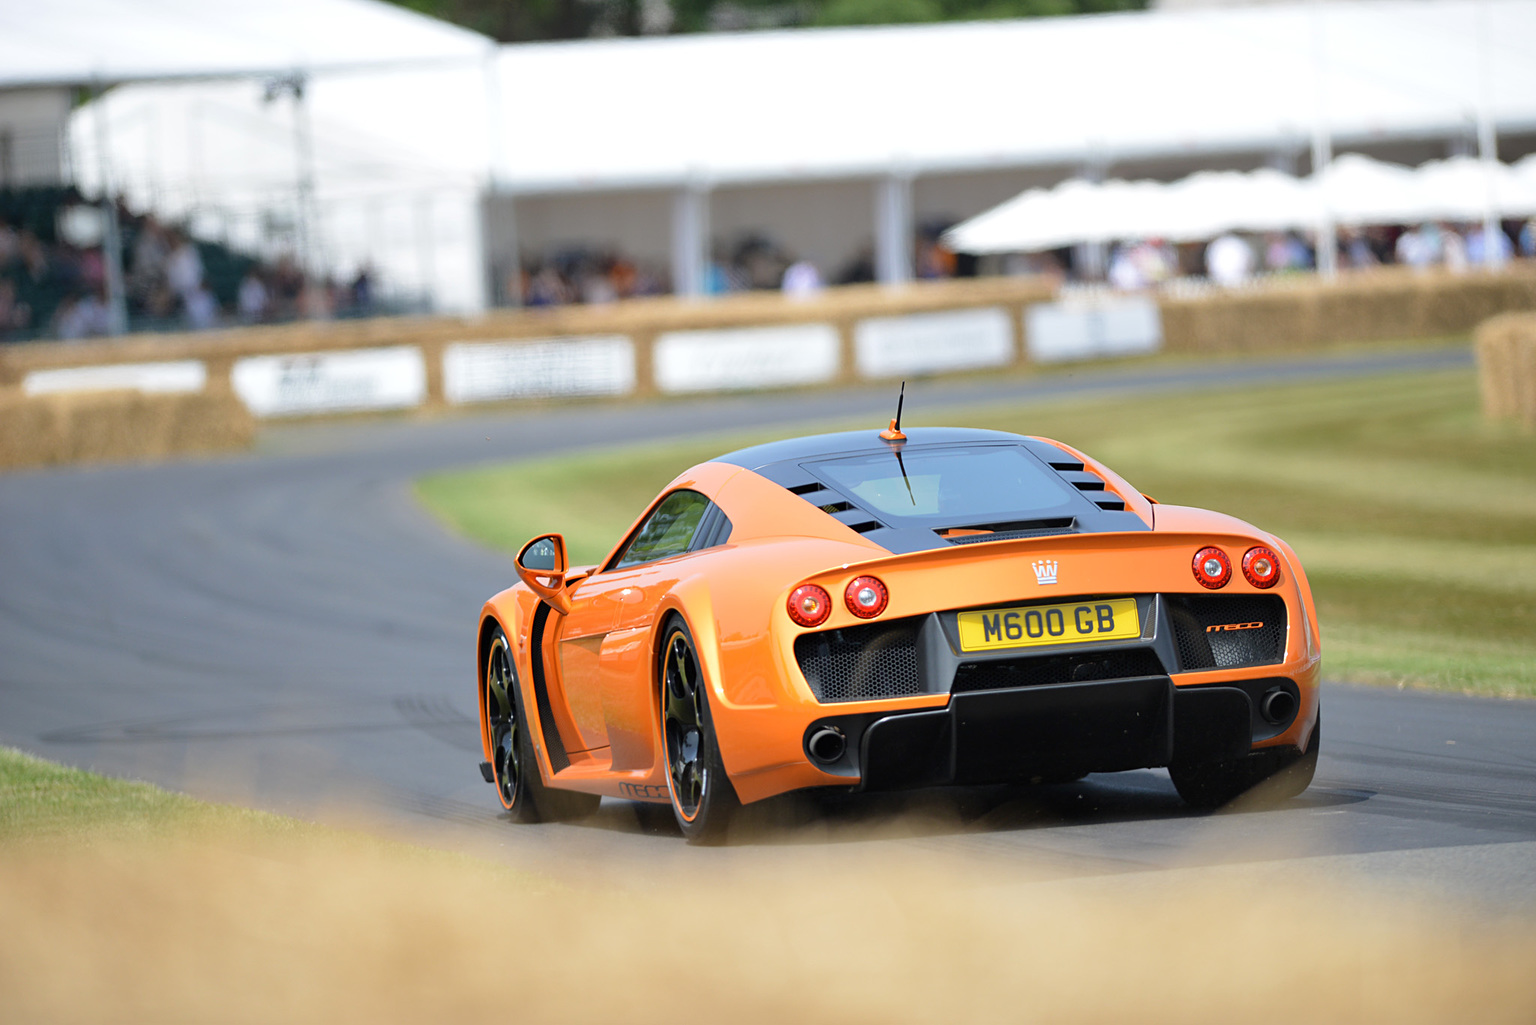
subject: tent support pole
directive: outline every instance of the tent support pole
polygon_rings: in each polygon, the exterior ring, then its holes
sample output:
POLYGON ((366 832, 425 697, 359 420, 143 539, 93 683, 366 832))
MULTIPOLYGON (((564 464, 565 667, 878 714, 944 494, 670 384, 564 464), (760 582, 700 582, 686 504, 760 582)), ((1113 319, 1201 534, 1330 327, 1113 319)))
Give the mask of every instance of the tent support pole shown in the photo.
POLYGON ((709 255, 709 190, 702 182, 694 181, 684 185, 674 196, 672 223, 672 269, 674 294, 681 297, 696 298, 705 294, 705 272, 709 255))
POLYGON ((421 282, 424 312, 430 313, 436 310, 435 294, 436 284, 435 250, 436 244, 433 211, 433 193, 427 192, 418 197, 416 205, 416 233, 418 272, 421 282))
POLYGON ((1477 112, 1477 129, 1479 156, 1485 172, 1486 182, 1484 195, 1483 248, 1484 266, 1491 270, 1502 268, 1504 262, 1504 245, 1494 243, 1498 233, 1502 231, 1497 206, 1496 185, 1499 168, 1498 161, 1496 127, 1492 111, 1488 39, 1489 33, 1487 0, 1478 0, 1476 12, 1479 85, 1477 112))
POLYGON ((912 279, 911 261, 913 245, 912 204, 912 180, 909 175, 893 172, 881 178, 877 184, 875 202, 876 273, 879 283, 890 286, 898 286, 906 283, 912 279))
MULTIPOLYGON (((1312 168, 1314 180, 1321 186, 1332 159, 1331 137, 1328 119, 1326 89, 1327 59, 1327 40, 1325 14, 1321 0, 1311 0, 1311 13, 1314 49, 1314 115, 1312 125, 1312 168)), ((1316 235, 1316 270, 1326 280, 1333 280, 1337 274, 1337 228, 1325 189, 1320 189, 1321 200, 1316 235)))
POLYGON ((486 97, 488 162, 483 201, 479 207, 482 235, 480 254, 482 262, 481 274, 486 290, 485 308, 501 304, 519 308, 523 303, 520 248, 517 239, 515 202, 509 188, 503 193, 501 179, 507 164, 507 143, 503 123, 502 90, 499 68, 499 46, 493 44, 488 49, 482 65, 482 74, 486 97), (499 222, 505 225, 503 250, 510 253, 510 267, 498 276, 500 265, 496 257, 497 237, 493 230, 499 222), (498 205, 503 213, 499 221, 496 215, 498 205))
POLYGON ((315 169, 312 127, 306 94, 308 82, 302 72, 295 72, 292 78, 292 93, 297 170, 298 232, 299 264, 304 276, 307 290, 319 276, 321 260, 316 239, 316 228, 314 223, 315 169))
POLYGON ((126 298, 123 276, 123 249, 111 177, 111 164, 108 148, 108 126, 104 106, 104 89, 99 81, 93 84, 94 116, 104 229, 103 256, 109 334, 117 337, 126 333, 128 324, 126 298))

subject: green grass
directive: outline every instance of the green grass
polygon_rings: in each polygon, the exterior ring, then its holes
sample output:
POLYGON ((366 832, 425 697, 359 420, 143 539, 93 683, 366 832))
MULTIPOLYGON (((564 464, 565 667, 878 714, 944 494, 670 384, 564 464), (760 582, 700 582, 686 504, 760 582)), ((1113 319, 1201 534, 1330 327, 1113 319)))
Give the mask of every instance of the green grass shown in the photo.
POLYGON ((108 839, 153 838, 215 830, 251 831, 278 836, 313 828, 295 820, 247 809, 207 803, 141 782, 120 780, 46 761, 7 747, 0 747, 0 844, 57 837, 74 843, 108 839))
MULTIPOLYGON (((461 878, 484 878, 490 885, 508 886, 520 894, 558 892, 563 884, 541 874, 497 864, 467 854, 424 847, 349 828, 339 828, 247 808, 204 801, 143 782, 119 779, 41 759, 12 748, 0 746, 0 867, 6 864, 5 851, 96 851, 110 858, 132 849, 163 850, 167 844, 288 859, 332 855, 356 864, 385 865, 389 871, 413 871, 413 866, 450 872, 461 878)), ((497 807, 492 797, 485 814, 491 819, 497 807)), ((0 870, 0 890, 6 881, 0 870)))
MULTIPOLYGON (((1536 438, 1481 418, 1473 370, 1389 374, 1341 381, 1130 397, 1111 394, 1061 401, 939 411, 909 405, 908 423, 988 427, 1057 438, 1088 452, 1164 503, 1201 506, 1231 513, 1288 539, 1303 560, 1319 603, 1328 676, 1489 694, 1536 696, 1536 438)), ((645 503, 675 475, 697 461, 774 434, 630 447, 426 478, 417 485, 421 499, 452 527, 509 552, 538 532, 565 532, 575 562, 594 562, 606 554, 645 503)))

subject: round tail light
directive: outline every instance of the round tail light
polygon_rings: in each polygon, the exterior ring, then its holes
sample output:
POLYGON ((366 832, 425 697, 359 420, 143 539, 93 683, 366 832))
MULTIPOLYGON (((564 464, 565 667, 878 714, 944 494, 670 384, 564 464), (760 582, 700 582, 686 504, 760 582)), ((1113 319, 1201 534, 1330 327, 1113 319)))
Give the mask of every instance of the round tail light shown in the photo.
POLYGON ((806 584, 796 588, 789 596, 787 606, 789 616, 797 624, 804 627, 812 627, 819 626, 827 620, 831 611, 831 598, 826 590, 814 584, 806 584))
POLYGON ((888 590, 881 580, 872 576, 859 576, 850 582, 845 591, 845 604, 854 615, 863 618, 872 618, 884 611, 888 604, 888 590))
POLYGON ((1241 565, 1244 576, 1254 587, 1265 589, 1272 587, 1279 581, 1279 560, 1271 549, 1261 546, 1250 549, 1243 557, 1241 565))
POLYGON ((1212 546, 1198 550, 1192 561, 1192 568, 1196 579, 1203 586, 1210 589, 1216 589, 1224 586, 1231 578, 1231 564, 1227 555, 1219 548, 1212 546))

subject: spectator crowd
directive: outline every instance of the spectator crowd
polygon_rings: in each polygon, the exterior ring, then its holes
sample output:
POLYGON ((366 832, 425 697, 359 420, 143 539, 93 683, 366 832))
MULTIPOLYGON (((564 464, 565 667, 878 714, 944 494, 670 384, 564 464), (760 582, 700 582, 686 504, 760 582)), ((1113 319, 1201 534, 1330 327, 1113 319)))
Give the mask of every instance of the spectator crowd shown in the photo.
MULTIPOLYGON (((277 322, 302 318, 369 315, 376 307, 372 272, 365 266, 348 282, 309 279, 290 256, 266 263, 217 243, 195 239, 181 226, 164 224, 151 214, 136 214, 119 201, 117 213, 123 254, 122 274, 129 325, 134 330, 206 329, 229 325, 277 322)), ((76 340, 108 334, 111 328, 101 210, 70 187, 0 191, 0 342, 39 339, 76 340)))
MULTIPOLYGON (((627 298, 670 294, 673 290, 669 272, 636 260, 613 249, 570 246, 541 257, 524 256, 511 278, 505 278, 497 302, 508 305, 518 295, 525 306, 540 307, 580 303, 603 303, 627 298)), ((763 231, 744 232, 729 243, 716 239, 701 287, 706 296, 759 291, 780 291, 792 297, 812 296, 828 284, 843 285, 876 281, 874 247, 867 242, 829 276, 812 261, 795 254, 763 231)), ((948 250, 939 239, 951 223, 945 220, 920 227, 913 255, 913 275, 922 280, 974 275, 974 261, 948 250)))
MULTIPOLYGON (((189 234, 186 229, 119 205, 124 287, 131 330, 203 329, 314 318, 361 316, 381 312, 373 272, 365 265, 348 281, 308 277, 289 255, 267 263, 189 234)), ((111 330, 100 211, 71 188, 0 189, 0 342, 46 338, 72 340, 105 335, 111 330)), ((1110 247, 1103 277, 1116 289, 1139 290, 1176 280, 1203 279, 1228 288, 1262 275, 1304 272, 1316 267, 1315 245, 1307 235, 1291 232, 1262 234, 1227 233, 1209 241, 1175 244, 1159 239, 1130 240, 1110 247)), ((1536 222, 1506 222, 1487 239, 1481 225, 1429 224, 1340 229, 1338 265, 1346 270, 1396 264, 1459 271, 1511 256, 1536 257, 1536 222)), ((570 246, 536 258, 524 257, 511 275, 504 275, 496 302, 542 307, 663 295, 673 291, 668 272, 610 248, 570 246)), ((794 298, 813 295, 828 284, 852 284, 876 280, 874 246, 867 242, 830 274, 759 230, 714 243, 702 286, 707 295, 776 290, 794 298)), ((949 250, 941 240, 948 221, 919 226, 911 266, 918 280, 971 276, 979 273, 1042 273, 1073 282, 1097 278, 1081 247, 1013 256, 987 264, 949 250)))
MULTIPOLYGON (((1161 239, 1130 240, 1109 247, 1103 276, 1114 289, 1131 290, 1153 288, 1173 280, 1204 280, 1229 288, 1264 276, 1314 271, 1317 257, 1314 239, 1299 232, 1228 233, 1207 241, 1174 243, 1161 239)), ((1487 244, 1480 225, 1433 224, 1341 228, 1338 237, 1338 266, 1347 270, 1393 265, 1461 271, 1489 262, 1489 258, 1536 257, 1536 221, 1506 221, 1487 244)), ((669 274, 611 250, 570 247, 545 258, 524 257, 517 281, 509 281, 498 301, 510 303, 516 286, 526 306, 608 302, 629 297, 666 294, 672 290, 669 274)), ((708 296, 776 289, 790 296, 812 295, 828 284, 841 285, 876 281, 874 247, 867 242, 829 276, 810 261, 797 257, 764 232, 750 232, 729 243, 715 241, 702 288, 708 296)), ((1042 274, 1073 282, 1095 279, 1081 249, 1070 247, 1044 253, 1012 255, 988 264, 948 249, 941 239, 948 221, 920 226, 912 257, 913 276, 920 280, 975 276, 979 272, 1010 274, 1042 274)))
MULTIPOLYGON (((1240 285, 1262 273, 1282 274, 1314 270, 1317 258, 1314 240, 1296 232, 1257 235, 1224 234, 1206 243, 1171 244, 1161 239, 1135 240, 1113 247, 1106 277, 1114 288, 1129 290, 1148 288, 1176 278, 1204 277, 1225 288, 1240 285)), ((1338 264, 1343 269, 1360 269, 1397 264, 1424 270, 1439 267, 1455 272, 1517 256, 1536 257, 1536 219, 1524 222, 1506 221, 1487 239, 1481 224, 1463 226, 1447 223, 1340 229, 1338 240, 1338 264)))

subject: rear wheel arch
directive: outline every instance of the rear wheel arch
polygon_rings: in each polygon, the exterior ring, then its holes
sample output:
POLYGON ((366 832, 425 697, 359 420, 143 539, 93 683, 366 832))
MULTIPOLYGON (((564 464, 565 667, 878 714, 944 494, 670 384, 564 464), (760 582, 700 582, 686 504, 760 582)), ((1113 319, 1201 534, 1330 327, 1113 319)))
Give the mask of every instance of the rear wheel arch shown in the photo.
POLYGON ((652 688, 657 756, 667 780, 669 798, 680 832, 692 844, 724 843, 729 823, 740 802, 723 760, 711 710, 720 703, 685 614, 674 610, 658 616, 658 642, 654 648, 652 688))
POLYGON ((718 626, 709 601, 708 583, 701 578, 695 577, 679 582, 658 606, 651 642, 652 649, 659 660, 670 621, 680 620, 693 640, 698 657, 705 663, 706 677, 712 693, 723 700, 729 700, 725 693, 719 658, 718 626), (701 610, 705 611, 703 615, 691 614, 701 610))

